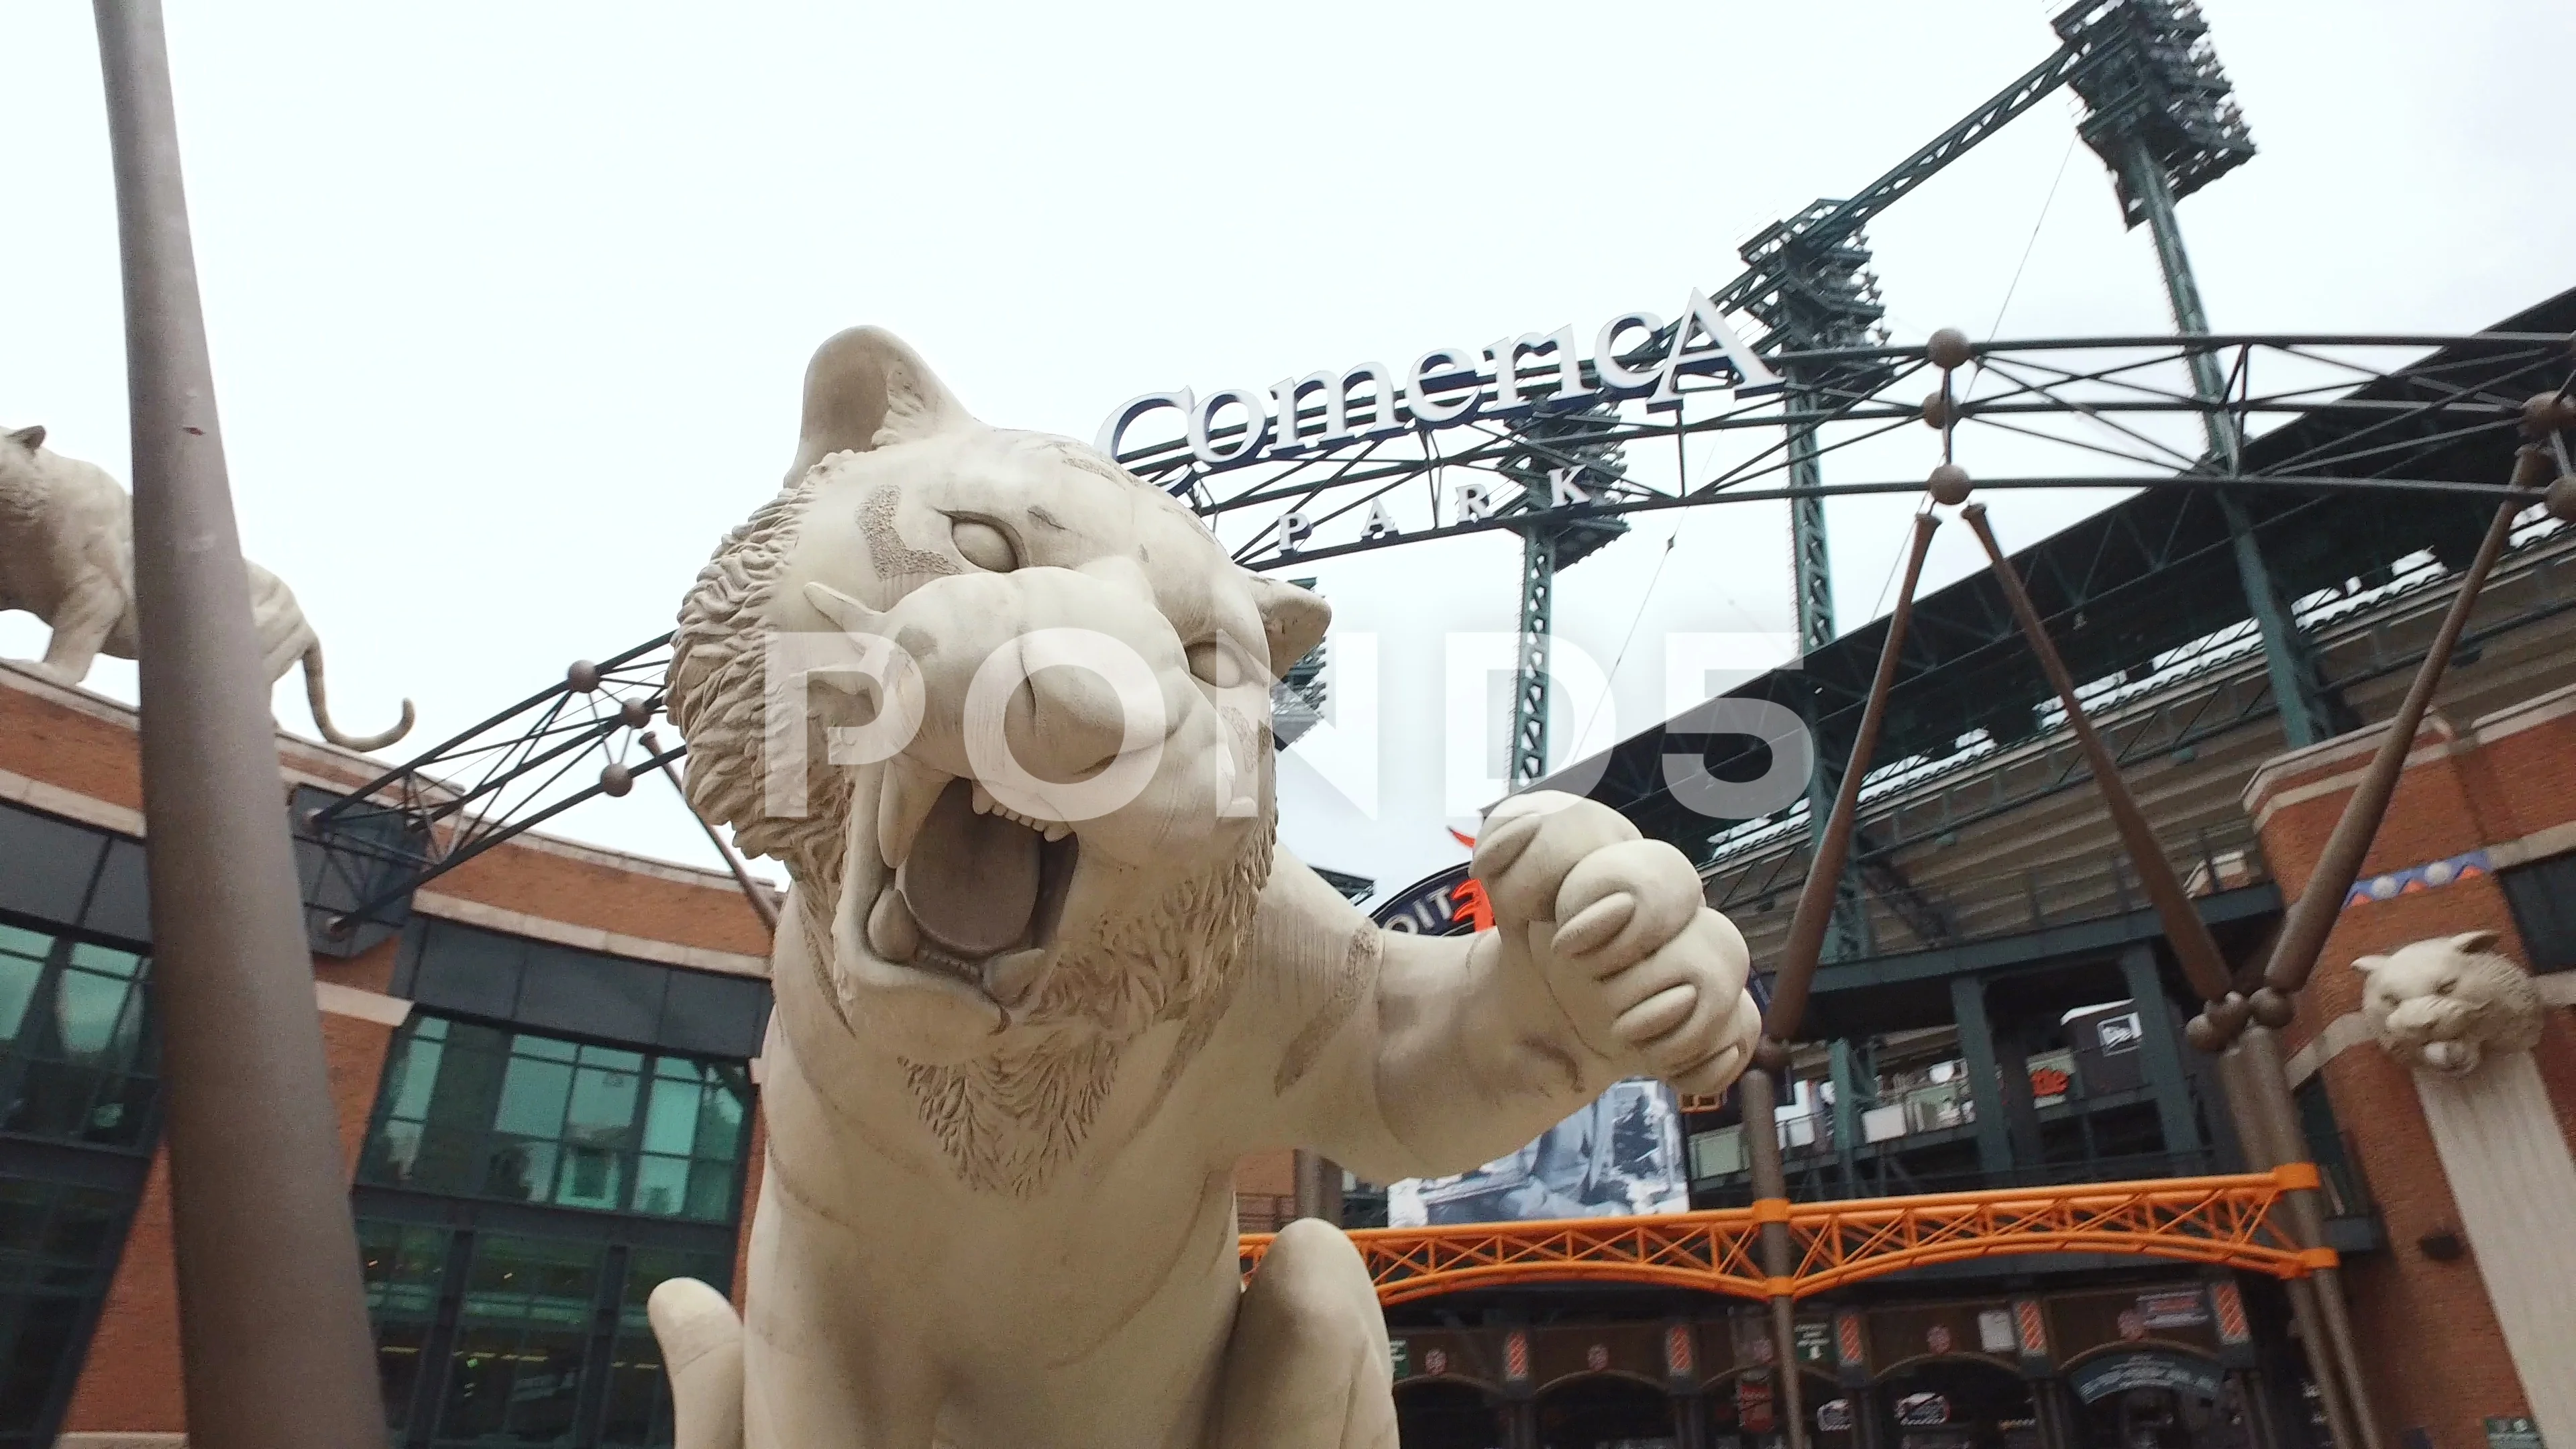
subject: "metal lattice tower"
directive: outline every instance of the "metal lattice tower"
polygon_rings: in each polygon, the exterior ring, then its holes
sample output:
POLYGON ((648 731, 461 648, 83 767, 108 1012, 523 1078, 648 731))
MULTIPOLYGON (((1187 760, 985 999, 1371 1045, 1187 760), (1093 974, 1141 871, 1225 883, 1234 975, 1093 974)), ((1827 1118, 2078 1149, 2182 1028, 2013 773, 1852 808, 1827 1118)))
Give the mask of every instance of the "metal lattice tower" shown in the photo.
POLYGON ((1585 516, 1585 497, 1620 477, 1621 449, 1600 436, 1617 425, 1616 410, 1597 407, 1536 417, 1514 431, 1515 451, 1497 470, 1521 484, 1521 498, 1504 511, 1535 514, 1527 523, 1513 525, 1524 541, 1518 641, 1507 764, 1508 788, 1518 791, 1547 772, 1553 592, 1557 573, 1629 531, 1624 518, 1585 516))
POLYGON ((1518 642, 1507 764, 1509 788, 1517 790, 1545 775, 1547 765, 1553 594, 1557 560, 1555 529, 1535 525, 1525 532, 1518 642))
MULTIPOLYGON (((1742 248, 1740 255, 1772 284, 1745 309, 1770 329, 1766 349, 1797 351, 1877 346, 1887 340, 1877 278, 1868 268, 1872 257, 1860 228, 1829 225, 1849 202, 1818 199, 1794 219, 1767 227, 1742 248)), ((1797 626, 1802 652, 1828 644, 1836 635, 1829 552, 1821 495, 1795 496, 1790 503, 1792 565, 1797 626)), ((1864 395, 1884 381, 1885 368, 1796 368, 1785 374, 1790 411, 1807 415, 1832 406, 1838 396, 1864 395)), ((1818 489, 1822 481, 1815 427, 1794 425, 1788 434, 1791 489, 1818 489)))
MULTIPOLYGON (((2195 0, 2089 0, 2058 15, 2053 27, 2079 55, 2068 81, 2088 110, 2078 132, 2110 169, 2128 226, 2146 225, 2152 234, 2178 333, 2205 336, 2211 329, 2178 224, 2176 203, 2256 155, 2256 149, 2195 0)), ((2286 741, 2294 747, 2316 743, 2358 723, 2328 688, 2312 640, 2298 628, 2238 500, 2221 491, 2239 576, 2264 645, 2267 673, 2279 704, 2286 741)), ((2202 415, 2210 468, 2231 476, 2240 470, 2241 430, 2228 410, 2229 384, 2213 352, 2193 352, 2188 360, 2195 393, 2208 408, 2202 415)))

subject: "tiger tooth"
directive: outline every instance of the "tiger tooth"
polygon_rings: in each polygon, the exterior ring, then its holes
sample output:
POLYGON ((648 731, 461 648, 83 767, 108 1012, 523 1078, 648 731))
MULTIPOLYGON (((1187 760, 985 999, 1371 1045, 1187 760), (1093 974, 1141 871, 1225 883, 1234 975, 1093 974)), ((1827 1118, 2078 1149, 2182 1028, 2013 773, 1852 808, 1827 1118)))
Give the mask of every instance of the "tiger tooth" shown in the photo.
POLYGON ((880 895, 869 915, 865 932, 870 948, 882 959, 897 963, 910 963, 920 954, 922 946, 920 931, 899 891, 889 885, 880 895))
POLYGON ((1046 948, 1026 948, 997 956, 983 963, 980 973, 980 984, 987 994, 1006 1009, 1016 1007, 1024 1003, 1044 977, 1050 954, 1046 948))
POLYGON ((996 812, 999 807, 989 790, 982 782, 976 781, 972 788, 972 807, 976 814, 991 814, 996 812))
POLYGON ((1059 822, 1047 825, 1044 829, 1044 838, 1051 843, 1062 839, 1071 833, 1068 825, 1059 822))
POLYGON ((899 753, 886 763, 878 810, 878 840, 882 857, 889 868, 901 866, 920 829, 951 777, 899 753))

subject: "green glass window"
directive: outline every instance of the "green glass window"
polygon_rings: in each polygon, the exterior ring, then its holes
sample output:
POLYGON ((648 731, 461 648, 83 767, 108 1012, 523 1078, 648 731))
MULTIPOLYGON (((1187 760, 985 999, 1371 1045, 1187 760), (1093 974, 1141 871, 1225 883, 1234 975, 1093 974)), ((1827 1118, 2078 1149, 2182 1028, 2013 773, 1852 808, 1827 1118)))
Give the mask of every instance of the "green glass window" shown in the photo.
POLYGON ((136 953, 0 924, 0 1131, 61 1141, 136 1149, 148 1139, 157 1092, 157 1049, 148 1005, 148 960, 136 953))
POLYGON ((750 1087, 742 1066, 575 1042, 416 1013, 397 1039, 359 1175, 363 1182, 430 1192, 721 1223, 735 1220, 741 1187, 750 1087))

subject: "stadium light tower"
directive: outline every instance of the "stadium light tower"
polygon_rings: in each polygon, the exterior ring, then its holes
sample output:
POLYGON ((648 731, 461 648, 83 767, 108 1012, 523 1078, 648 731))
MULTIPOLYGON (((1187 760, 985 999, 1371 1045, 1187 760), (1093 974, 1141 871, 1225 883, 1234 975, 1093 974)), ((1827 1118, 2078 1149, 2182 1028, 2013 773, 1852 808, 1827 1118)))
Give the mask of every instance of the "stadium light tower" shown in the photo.
MULTIPOLYGON (((2150 228, 2177 332, 2204 336, 2211 328, 2176 216, 2176 203, 2251 159, 2257 152, 2196 2, 2189 0, 2087 0, 2057 16, 2053 27, 2078 56, 2068 80, 2087 110, 2078 132, 2110 169, 2127 225, 2150 228)), ((2226 518, 2241 582, 2264 645, 2267 670, 2289 745, 2308 746, 2358 724, 2326 685, 2313 643, 2298 626, 2263 556, 2253 528, 2234 494, 2219 489, 2214 495, 2226 518)), ((2242 435, 2227 410, 2229 384, 2214 353, 2202 351, 2188 357, 2194 390, 2208 409, 2202 414, 2210 467, 2225 475, 2238 472, 2242 435)))

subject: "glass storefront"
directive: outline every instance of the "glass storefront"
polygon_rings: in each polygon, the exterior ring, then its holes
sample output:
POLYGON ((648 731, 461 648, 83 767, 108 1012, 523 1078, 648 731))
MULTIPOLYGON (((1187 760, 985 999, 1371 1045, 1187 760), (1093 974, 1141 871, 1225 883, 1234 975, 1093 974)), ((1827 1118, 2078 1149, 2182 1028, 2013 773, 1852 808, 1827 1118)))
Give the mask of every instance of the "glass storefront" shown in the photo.
POLYGON ((666 1449, 671 1440, 669 1397, 644 1307, 654 1286, 681 1275, 729 1287, 752 1103, 742 1064, 603 1046, 415 1012, 396 1041, 359 1171, 356 1207, 389 1426, 401 1449, 534 1445, 666 1449))
POLYGON ((730 1254, 636 1247, 605 1238, 561 1238, 361 1220, 360 1238, 390 1428, 396 1444, 432 1446, 595 1445, 605 1449, 663 1449, 671 1443, 670 1407, 644 1306, 653 1287, 670 1277, 690 1276, 723 1285, 732 1267, 730 1254))

